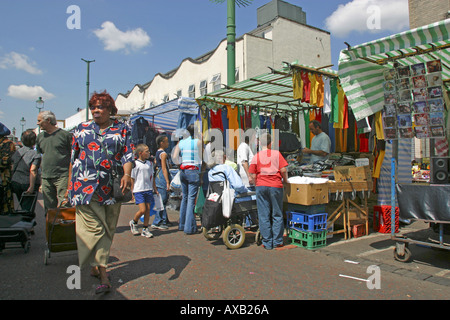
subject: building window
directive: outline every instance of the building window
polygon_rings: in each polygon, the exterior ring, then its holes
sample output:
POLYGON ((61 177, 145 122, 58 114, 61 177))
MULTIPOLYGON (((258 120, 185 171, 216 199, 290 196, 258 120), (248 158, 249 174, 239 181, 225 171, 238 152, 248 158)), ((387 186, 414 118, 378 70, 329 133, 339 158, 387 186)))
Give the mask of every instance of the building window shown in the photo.
POLYGON ((177 90, 176 94, 177 98, 183 97, 182 96, 182 90, 180 89, 181 90, 177 90))
POLYGON ((239 78, 239 74, 240 76, 239 72, 239 68, 236 68, 235 73, 235 81, 236 83, 240 81, 239 78))
POLYGON ((207 80, 205 80, 200 82, 200 95, 203 96, 207 94, 207 80))
POLYGON ((164 103, 169 101, 169 95, 167 94, 165 95, 164 96, 163 101, 164 103))
POLYGON ((217 74, 213 76, 210 82, 210 85, 211 83, 213 87, 213 91, 216 91, 221 89, 221 74, 217 74))
POLYGON ((191 98, 195 98, 195 85, 190 85, 188 91, 188 96, 191 98))

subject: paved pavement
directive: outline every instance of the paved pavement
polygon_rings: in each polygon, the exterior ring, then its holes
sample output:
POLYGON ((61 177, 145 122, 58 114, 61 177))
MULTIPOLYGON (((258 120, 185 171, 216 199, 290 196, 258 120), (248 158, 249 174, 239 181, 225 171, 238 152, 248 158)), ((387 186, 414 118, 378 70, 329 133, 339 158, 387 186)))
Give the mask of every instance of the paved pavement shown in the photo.
MULTIPOLYGON (((268 251, 254 243, 255 233, 247 233, 245 243, 239 250, 228 250, 222 240, 208 241, 200 234, 188 236, 177 230, 178 211, 169 211, 169 218, 176 224, 167 230, 155 230, 151 239, 131 235, 127 222, 133 217, 137 207, 132 204, 124 204, 111 252, 110 275, 114 290, 106 296, 97 296, 92 293, 99 280, 89 276, 89 270, 81 270, 81 289, 68 290, 67 284, 72 273, 67 273, 68 266, 77 264, 76 251, 51 254, 48 265, 44 265, 45 233, 41 199, 37 207, 38 223, 29 254, 24 254, 22 248, 5 250, 0 255, 0 300, 32 299, 37 300, 94 300, 98 299, 121 300, 238 301, 299 300, 417 300, 428 299, 445 300, 449 298, 450 286, 450 251, 411 246, 413 260, 409 263, 397 262, 393 257, 393 243, 389 235, 374 233, 356 239, 344 240, 341 235, 335 235, 326 246, 317 250, 308 250, 291 245, 279 249, 268 251), (368 267, 378 265, 381 272, 381 289, 369 290, 367 285, 370 275, 368 267)), ((401 232, 424 232, 426 226, 417 223, 403 228, 401 232)))

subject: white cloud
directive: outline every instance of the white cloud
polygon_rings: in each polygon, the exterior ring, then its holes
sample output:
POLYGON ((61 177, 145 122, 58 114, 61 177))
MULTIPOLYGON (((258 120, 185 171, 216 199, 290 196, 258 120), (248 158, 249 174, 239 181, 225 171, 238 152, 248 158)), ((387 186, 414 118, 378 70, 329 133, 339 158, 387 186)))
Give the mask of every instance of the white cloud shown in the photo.
POLYGON ((32 101, 36 101, 40 97, 42 97, 44 101, 49 100, 55 98, 55 95, 46 91, 43 87, 39 86, 16 85, 10 85, 8 88, 8 96, 19 99, 23 100, 32 101))
POLYGON ((42 71, 37 68, 35 62, 30 59, 27 55, 14 52, 9 52, 11 53, 6 54, 2 57, 0 57, 0 69, 6 69, 15 68, 19 70, 23 70, 31 74, 38 75, 42 74, 42 71))
POLYGON ((374 33, 390 31, 395 32, 400 32, 409 29, 409 15, 408 0, 354 0, 344 5, 339 5, 338 9, 333 12, 325 21, 326 27, 333 35, 341 38, 349 35, 353 30, 361 33, 368 32, 374 33))
POLYGON ((110 21, 106 21, 101 25, 101 29, 93 30, 94 34, 102 41, 107 51, 116 51, 123 50, 127 53, 138 50, 149 45, 151 41, 149 36, 143 29, 139 28, 131 30, 124 32, 120 30, 110 21))

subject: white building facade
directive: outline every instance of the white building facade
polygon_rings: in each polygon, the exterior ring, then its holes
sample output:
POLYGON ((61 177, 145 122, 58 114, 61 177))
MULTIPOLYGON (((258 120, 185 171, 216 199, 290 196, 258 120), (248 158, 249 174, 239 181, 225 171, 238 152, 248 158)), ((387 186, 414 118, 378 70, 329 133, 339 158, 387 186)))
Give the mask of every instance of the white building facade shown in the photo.
MULTIPOLYGON (((330 33, 306 24, 306 14, 297 6, 279 0, 275 0, 258 9, 258 28, 236 39, 236 82, 248 79, 269 72, 269 68, 279 69, 283 66, 283 62, 293 62, 314 67, 323 67, 331 65, 331 52, 330 33)), ((150 82, 141 85, 137 84, 131 90, 124 94, 120 93, 115 100, 119 113, 136 112, 175 99, 179 96, 197 98, 221 88, 221 84, 227 84, 227 40, 223 39, 215 49, 195 59, 185 58, 176 69, 164 74, 158 73, 150 82)))

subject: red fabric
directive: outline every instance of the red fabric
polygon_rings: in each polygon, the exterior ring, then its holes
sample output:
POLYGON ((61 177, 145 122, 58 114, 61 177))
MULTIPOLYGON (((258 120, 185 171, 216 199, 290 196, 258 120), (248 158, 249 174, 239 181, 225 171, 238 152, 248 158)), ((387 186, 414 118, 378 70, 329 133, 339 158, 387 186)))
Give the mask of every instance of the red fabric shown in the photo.
POLYGON ((311 83, 308 76, 308 73, 306 72, 301 71, 301 76, 303 83, 303 99, 300 101, 308 103, 310 102, 311 83))
POLYGON ((219 129, 223 131, 222 117, 221 113, 221 109, 218 109, 216 113, 212 110, 210 110, 210 121, 211 129, 219 129))
POLYGON ((244 108, 245 112, 244 110, 245 117, 244 115, 245 121, 245 129, 253 128, 252 127, 252 121, 251 110, 251 106, 245 106, 244 108))
POLYGON ((267 149, 259 152, 253 159, 249 168, 249 172, 256 175, 256 186, 263 186, 279 188, 283 188, 282 177, 280 169, 289 166, 287 162, 284 158, 279 151, 275 150, 267 149))

